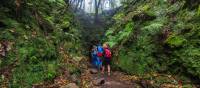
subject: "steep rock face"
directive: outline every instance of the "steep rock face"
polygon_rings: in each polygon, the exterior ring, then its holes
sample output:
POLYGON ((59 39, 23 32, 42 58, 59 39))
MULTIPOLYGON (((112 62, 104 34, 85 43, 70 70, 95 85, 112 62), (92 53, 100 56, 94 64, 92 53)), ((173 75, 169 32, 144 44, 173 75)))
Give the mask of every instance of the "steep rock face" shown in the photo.
POLYGON ((0 6, 0 16, 1 14, 0 21, 0 67, 1 73, 0 84, 4 84, 3 83, 7 77, 10 81, 10 87, 30 87, 32 84, 37 83, 44 81, 48 81, 53 79, 58 74, 57 69, 64 64, 60 63, 65 59, 75 56, 81 55, 80 51, 81 51, 80 35, 78 31, 80 25, 74 19, 73 15, 68 8, 68 3, 64 2, 64 0, 8 0, 6 1, 1 1, 0 6), (7 68, 11 64, 16 64, 16 67, 11 68, 12 72, 10 77, 5 76, 3 68, 7 68), (68 55, 63 55, 62 51, 66 54, 68 55))
POLYGON ((105 42, 108 42, 112 48, 115 55, 114 62, 116 67, 128 73, 133 74, 138 74, 140 75, 149 72, 171 72, 175 74, 189 74, 193 76, 200 77, 199 67, 200 67, 199 63, 200 51, 199 44, 200 38, 199 34, 200 30, 199 24, 200 25, 199 5, 193 4, 189 4, 193 2, 198 3, 200 1, 191 0, 193 1, 187 0, 131 0, 127 2, 129 3, 124 3, 123 9, 116 14, 113 18, 115 20, 115 24, 111 27, 110 27, 106 33, 106 38, 105 42))

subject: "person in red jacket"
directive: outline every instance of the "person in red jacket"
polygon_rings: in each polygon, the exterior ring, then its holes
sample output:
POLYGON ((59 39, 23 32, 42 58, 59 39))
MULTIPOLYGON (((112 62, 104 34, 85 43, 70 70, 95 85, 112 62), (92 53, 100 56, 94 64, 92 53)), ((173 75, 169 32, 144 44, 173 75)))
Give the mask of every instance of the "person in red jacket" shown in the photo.
POLYGON ((111 59, 112 55, 110 48, 109 50, 109 45, 107 44, 103 44, 104 52, 103 56, 104 54, 104 56, 102 70, 103 75, 104 73, 105 67, 107 67, 108 73, 109 77, 110 76, 111 66, 110 67, 111 63, 111 59))

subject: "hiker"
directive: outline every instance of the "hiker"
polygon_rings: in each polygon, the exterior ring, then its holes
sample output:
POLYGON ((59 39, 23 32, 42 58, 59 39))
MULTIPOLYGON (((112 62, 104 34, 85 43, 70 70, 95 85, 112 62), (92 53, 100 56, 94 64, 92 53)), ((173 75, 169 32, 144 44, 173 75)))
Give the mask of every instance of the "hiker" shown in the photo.
POLYGON ((102 74, 104 74, 105 67, 107 67, 108 73, 109 77, 110 76, 111 66, 110 68, 111 62, 111 60, 112 54, 109 48, 109 45, 105 43, 106 44, 103 44, 104 53, 103 54, 104 57, 103 62, 102 70, 102 74))
POLYGON ((92 49, 92 54, 91 52, 92 56, 91 54, 92 58, 92 64, 98 69, 102 68, 101 67, 102 62, 101 61, 99 57, 98 56, 97 46, 94 45, 92 49))
POLYGON ((101 57, 102 59, 103 55, 104 50, 102 46, 100 45, 102 44, 98 44, 97 47, 97 52, 98 50, 97 55, 100 59, 101 57))
POLYGON ((97 55, 99 63, 99 67, 98 65, 99 71, 102 66, 103 53, 104 51, 102 46, 100 45, 102 44, 98 44, 97 47, 97 55))
POLYGON ((97 51, 96 46, 92 46, 92 49, 91 54, 92 60, 91 60, 93 65, 95 65, 95 63, 97 56, 97 51))

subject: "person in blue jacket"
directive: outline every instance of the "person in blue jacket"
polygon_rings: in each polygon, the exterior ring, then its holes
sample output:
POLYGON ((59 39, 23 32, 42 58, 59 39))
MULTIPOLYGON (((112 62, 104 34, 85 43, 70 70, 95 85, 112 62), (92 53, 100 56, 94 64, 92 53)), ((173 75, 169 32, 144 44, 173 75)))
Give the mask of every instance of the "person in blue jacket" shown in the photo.
POLYGON ((102 63, 102 62, 98 56, 98 53, 97 46, 93 46, 91 55, 92 57, 92 63, 96 68, 100 70, 102 63))

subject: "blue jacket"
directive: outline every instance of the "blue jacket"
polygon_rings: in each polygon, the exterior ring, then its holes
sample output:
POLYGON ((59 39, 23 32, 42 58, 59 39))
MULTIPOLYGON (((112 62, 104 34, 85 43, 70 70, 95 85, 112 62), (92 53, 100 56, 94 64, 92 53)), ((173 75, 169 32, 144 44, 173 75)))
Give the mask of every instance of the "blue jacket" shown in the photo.
POLYGON ((97 55, 97 51, 92 51, 91 56, 92 54, 92 63, 95 67, 100 68, 102 63, 102 62, 98 56, 97 55))

